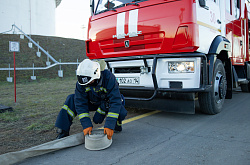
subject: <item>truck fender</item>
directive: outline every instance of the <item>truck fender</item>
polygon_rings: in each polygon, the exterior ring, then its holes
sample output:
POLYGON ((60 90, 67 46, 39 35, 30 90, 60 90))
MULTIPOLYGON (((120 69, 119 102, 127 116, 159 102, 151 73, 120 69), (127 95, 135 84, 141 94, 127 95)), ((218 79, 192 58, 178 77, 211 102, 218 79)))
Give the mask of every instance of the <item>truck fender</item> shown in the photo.
POLYGON ((224 37, 220 36, 216 36, 213 41, 209 49, 209 51, 207 55, 208 69, 209 72, 208 77, 208 84, 212 85, 211 84, 213 75, 214 64, 217 58, 217 55, 220 54, 221 51, 225 52, 231 51, 231 44, 229 40, 228 40, 224 37))
POLYGON ((220 52, 224 50, 224 51, 231 52, 231 44, 229 40, 222 36, 216 36, 213 41, 210 47, 208 54, 219 54, 220 52))
POLYGON ((218 57, 214 54, 208 54, 207 57, 208 71, 208 85, 212 85, 212 81, 214 68, 214 64, 217 58, 218 57))
POLYGON ((246 74, 247 80, 250 80, 250 63, 248 62, 246 62, 245 67, 246 65, 246 70, 247 76, 246 74))
POLYGON ((213 75, 214 64, 217 58, 222 60, 221 61, 224 63, 226 72, 227 86, 227 93, 226 97, 227 99, 231 99, 232 97, 232 88, 234 83, 235 85, 235 78, 233 75, 233 68, 230 60, 228 57, 228 56, 227 52, 231 51, 231 45, 230 41, 226 39, 227 38, 220 36, 216 36, 211 45, 207 56, 208 64, 209 75, 208 79, 209 84, 211 84, 213 75))

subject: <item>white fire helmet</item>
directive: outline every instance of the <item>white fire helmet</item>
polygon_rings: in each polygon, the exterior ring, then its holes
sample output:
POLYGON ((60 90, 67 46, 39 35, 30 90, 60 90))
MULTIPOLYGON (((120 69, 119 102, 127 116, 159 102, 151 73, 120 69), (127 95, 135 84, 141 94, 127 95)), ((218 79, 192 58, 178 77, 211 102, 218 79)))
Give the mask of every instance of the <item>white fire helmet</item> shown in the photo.
POLYGON ((79 65, 77 69, 77 73, 78 83, 81 85, 86 85, 93 81, 95 79, 100 79, 100 64, 97 62, 92 61, 88 59, 86 59, 82 61, 79 65))

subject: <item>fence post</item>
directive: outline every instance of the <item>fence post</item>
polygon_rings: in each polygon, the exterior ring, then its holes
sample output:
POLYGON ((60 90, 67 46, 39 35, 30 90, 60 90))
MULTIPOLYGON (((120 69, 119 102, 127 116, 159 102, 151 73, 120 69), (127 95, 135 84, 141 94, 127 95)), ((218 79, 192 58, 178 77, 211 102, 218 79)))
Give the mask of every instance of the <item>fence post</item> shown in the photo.
POLYGON ((63 70, 61 70, 61 60, 60 58, 59 63, 60 63, 58 72, 58 76, 62 78, 63 76, 63 70))
POLYGON ((36 80, 36 76, 34 76, 34 62, 33 64, 33 76, 31 76, 31 80, 36 80))

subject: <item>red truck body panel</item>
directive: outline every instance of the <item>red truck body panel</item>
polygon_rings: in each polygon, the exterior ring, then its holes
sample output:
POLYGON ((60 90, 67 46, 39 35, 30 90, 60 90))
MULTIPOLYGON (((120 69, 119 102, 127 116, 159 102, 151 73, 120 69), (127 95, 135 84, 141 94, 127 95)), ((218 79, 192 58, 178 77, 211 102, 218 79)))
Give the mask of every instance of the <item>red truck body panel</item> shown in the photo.
POLYGON ((92 16, 89 23, 89 27, 87 45, 87 56, 91 59, 108 58, 112 57, 131 56, 157 54, 161 54, 181 52, 193 52, 197 50, 199 46, 198 35, 198 27, 196 23, 195 8, 195 3, 191 0, 179 0, 175 1, 167 0, 152 0, 148 1, 140 2, 138 6, 133 5, 117 8, 116 11, 110 11, 92 16), (118 24, 117 23, 118 19, 117 18, 119 14, 124 14, 125 18, 121 24, 124 28, 124 32, 125 38, 121 38, 117 39, 116 34, 118 24), (130 12, 137 10, 138 13, 137 25, 131 25, 130 20, 133 16, 130 12), (129 37, 129 26, 137 26, 138 36, 129 37), (125 41, 129 41, 129 47, 125 47, 125 41))

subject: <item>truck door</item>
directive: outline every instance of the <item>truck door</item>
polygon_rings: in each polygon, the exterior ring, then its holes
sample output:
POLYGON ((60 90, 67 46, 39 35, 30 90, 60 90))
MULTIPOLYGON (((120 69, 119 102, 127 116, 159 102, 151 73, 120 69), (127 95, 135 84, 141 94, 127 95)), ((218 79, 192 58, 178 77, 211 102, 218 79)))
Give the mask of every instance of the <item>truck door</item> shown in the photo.
POLYGON ((243 58, 243 62, 245 62, 247 58, 248 48, 248 29, 249 31, 248 26, 248 20, 247 13, 248 15, 247 8, 248 7, 246 7, 244 2, 242 0, 241 2, 241 11, 242 25, 243 41, 243 52, 242 50, 243 56, 242 54, 243 58))
POLYGON ((220 4, 219 0, 206 0, 208 1, 203 0, 199 0, 197 4, 197 23, 199 26, 199 32, 200 50, 201 52, 208 53, 208 51, 213 40, 216 36, 221 34, 221 22, 222 24, 219 2, 220 4))

